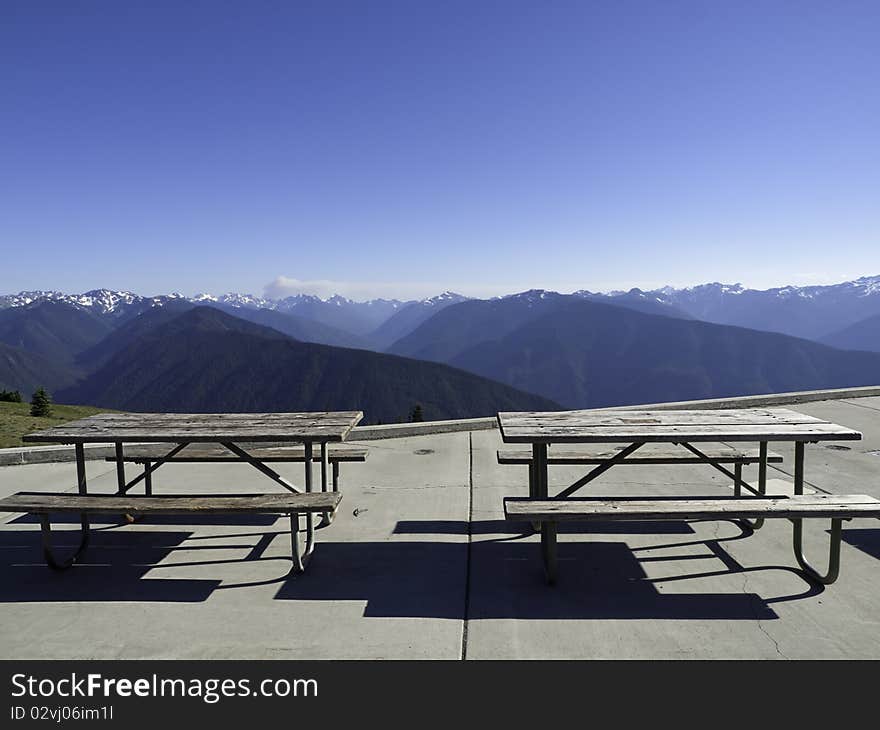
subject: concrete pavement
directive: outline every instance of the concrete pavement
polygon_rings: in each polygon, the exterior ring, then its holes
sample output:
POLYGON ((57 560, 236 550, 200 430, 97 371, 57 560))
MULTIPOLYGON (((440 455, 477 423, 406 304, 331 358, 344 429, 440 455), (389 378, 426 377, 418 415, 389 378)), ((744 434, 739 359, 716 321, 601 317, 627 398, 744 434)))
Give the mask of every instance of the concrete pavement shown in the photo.
MULTIPOLYGON (((305 576, 289 577, 287 519, 272 516, 156 517, 129 525, 117 520, 98 523, 84 561, 63 574, 47 570, 40 557, 38 524, 29 516, 0 514, 0 653, 6 658, 464 658, 880 658, 880 521, 860 520, 845 523, 841 579, 823 590, 805 581, 795 569, 789 522, 775 519, 749 537, 733 522, 615 523, 567 526, 560 534, 560 581, 553 589, 543 584, 537 541, 503 520, 502 497, 525 493, 525 466, 498 466, 494 456, 502 441, 494 429, 364 441, 371 453, 366 464, 343 464, 341 512, 333 525, 319 531, 315 558, 305 576)), ((801 403, 795 409, 864 431, 865 441, 807 446, 806 478, 815 490, 880 495, 880 396, 801 403)), ((721 494, 728 487, 725 477, 699 465, 613 468, 591 487, 593 495, 721 494)), ((248 465, 165 465, 153 479, 156 492, 269 491, 276 488, 248 465)), ((0 467, 0 496, 26 490, 74 489, 72 463, 0 467)), ((89 461, 90 490, 114 492, 116 472, 103 461, 89 461)), ((817 563, 826 561, 827 525, 816 523, 807 527, 807 547, 817 563)), ((772 489, 790 488, 790 452, 785 463, 771 469, 772 489)), ((551 467, 551 483, 562 487, 582 474, 576 467, 551 467)), ((284 475, 297 481, 301 465, 282 465, 284 475)), ((75 530, 75 520, 58 526, 75 530)))

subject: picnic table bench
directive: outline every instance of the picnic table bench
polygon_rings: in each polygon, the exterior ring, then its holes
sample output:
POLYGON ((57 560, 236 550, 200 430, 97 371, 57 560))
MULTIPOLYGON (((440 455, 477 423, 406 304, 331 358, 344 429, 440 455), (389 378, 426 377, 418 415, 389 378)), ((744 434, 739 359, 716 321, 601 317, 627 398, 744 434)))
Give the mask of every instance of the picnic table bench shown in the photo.
POLYGON ((290 516, 291 554, 295 569, 301 573, 314 549, 314 533, 306 529, 305 545, 301 546, 299 536, 299 516, 336 510, 342 495, 331 493, 292 494, 190 495, 135 496, 131 495, 92 495, 21 492, 0 500, 0 511, 31 513, 40 518, 43 552, 47 564, 54 569, 67 569, 78 559, 89 543, 88 514, 120 514, 134 510, 141 514, 156 515, 254 513, 286 513, 290 516), (79 545, 68 558, 58 559, 52 550, 50 513, 78 513, 84 516, 79 545))
POLYGON ((0 511, 33 513, 40 516, 44 555, 50 567, 62 569, 72 565, 88 545, 90 513, 199 514, 242 512, 277 512, 290 514, 293 570, 303 572, 314 548, 314 514, 321 513, 327 525, 339 504, 338 479, 331 484, 328 475, 330 464, 346 459, 364 461, 365 454, 337 454, 336 462, 331 462, 328 444, 342 442, 363 416, 361 411, 341 412, 250 414, 99 414, 22 437, 25 442, 73 444, 76 452, 77 493, 19 493, 0 500, 0 511), (286 490, 285 494, 263 494, 153 495, 150 475, 163 464, 175 461, 246 462, 286 490), (117 477, 117 494, 88 494, 84 444, 114 442, 117 477), (71 557, 57 560, 52 551, 49 514, 55 512, 80 513, 80 545, 71 557), (303 488, 297 487, 266 464, 271 461, 301 461, 304 466, 303 488), (249 446, 261 443, 302 443, 302 450, 281 456, 274 450, 249 446), (145 461, 144 473, 127 482, 125 463, 145 461), (321 492, 315 492, 312 468, 314 460, 321 465, 321 492), (148 492, 142 496, 128 493, 142 479, 148 492), (300 548, 298 534, 302 530, 301 515, 305 523, 305 546, 300 548), (126 456, 125 444, 137 444, 130 457, 126 456), (208 448, 211 443, 221 445, 223 450, 208 448), (195 443, 188 456, 182 453, 195 443))
MULTIPOLYGON (((132 463, 145 466, 142 478, 145 483, 145 494, 152 494, 152 475, 156 462, 169 463, 209 463, 232 462, 246 463, 247 459, 225 449, 200 444, 188 446, 169 458, 167 454, 167 448, 153 445, 134 445, 125 449, 121 459, 122 463, 132 463)), ((346 462, 365 462, 368 455, 368 449, 348 446, 332 446, 327 449, 327 457, 332 471, 331 482, 333 492, 338 492, 340 485, 340 464, 346 462)), ((302 463, 305 459, 305 447, 286 447, 248 448, 248 454, 263 463, 302 463)), ((105 457, 105 461, 118 464, 121 458, 118 454, 105 457)), ((311 459, 315 462, 322 462, 323 452, 314 452, 311 459)), ((327 491, 327 485, 322 481, 322 491, 327 491)))
POLYGON ((558 521, 629 520, 736 519, 754 530, 760 528, 766 518, 786 518, 792 521, 794 549, 798 563, 808 577, 826 585, 839 576, 841 520, 857 517, 880 517, 880 501, 864 495, 804 495, 804 444, 819 441, 861 439, 861 433, 826 421, 782 408, 776 409, 625 411, 582 411, 497 414, 502 438, 507 443, 531 443, 531 455, 521 450, 498 452, 499 462, 529 464, 529 498, 507 497, 504 501, 505 516, 511 520, 532 522, 538 526, 546 578, 551 585, 557 578, 557 525, 558 521), (642 499, 572 498, 573 494, 615 465, 644 464, 705 463, 733 479, 734 496, 642 499), (766 495, 767 464, 779 457, 768 450, 768 442, 794 442, 794 496, 766 495), (821 573, 803 555, 803 518, 831 518, 832 524, 828 571, 821 573), (556 495, 548 495, 548 464, 596 464, 595 468, 556 495), (754 462, 754 452, 731 449, 728 442, 758 442, 758 483, 756 487, 742 480, 741 465, 754 462), (563 451, 547 452, 550 443, 604 445, 625 443, 625 447, 587 455, 563 451), (670 445, 685 449, 676 455, 668 452, 670 445), (704 443, 720 443, 727 446, 705 448, 704 443), (631 456, 644 447, 644 459, 631 456), (736 471, 730 472, 724 465, 733 462, 736 471), (742 497, 742 489, 752 494, 742 497))

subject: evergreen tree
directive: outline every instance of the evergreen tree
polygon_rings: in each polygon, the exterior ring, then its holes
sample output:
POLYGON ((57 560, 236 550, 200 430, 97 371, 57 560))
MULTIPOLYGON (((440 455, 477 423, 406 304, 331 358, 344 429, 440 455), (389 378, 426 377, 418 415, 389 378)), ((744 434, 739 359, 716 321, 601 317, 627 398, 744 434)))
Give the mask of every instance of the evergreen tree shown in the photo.
POLYGON ((421 422, 424 420, 423 415, 423 410, 421 404, 417 403, 414 407, 410 414, 409 422, 421 422))
POLYGON ((9 391, 5 390, 0 391, 0 401, 5 402, 22 403, 22 398, 20 392, 16 390, 14 391, 9 391))
POLYGON ((47 417, 51 415, 51 400, 49 394, 41 387, 36 390, 32 396, 31 401, 30 415, 36 417, 47 417))

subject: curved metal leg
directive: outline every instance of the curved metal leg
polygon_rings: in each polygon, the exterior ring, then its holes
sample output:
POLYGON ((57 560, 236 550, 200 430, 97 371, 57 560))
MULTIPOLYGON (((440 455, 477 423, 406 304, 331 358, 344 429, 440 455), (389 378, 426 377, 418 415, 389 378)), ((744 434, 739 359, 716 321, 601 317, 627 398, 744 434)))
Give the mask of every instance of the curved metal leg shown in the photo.
POLYGON ((57 560, 52 549, 51 532, 51 526, 48 514, 39 514, 41 526, 42 544, 44 557, 49 567, 56 570, 63 570, 68 568, 75 563, 88 545, 89 541, 89 531, 90 525, 88 517, 85 513, 81 515, 81 532, 80 543, 74 553, 64 560, 57 560))
POLYGON ((541 547, 546 580, 549 585, 555 585, 558 573, 557 554, 557 525, 553 522, 543 522, 541 525, 541 547))
POLYGON ((795 556, 800 566, 808 577, 824 585, 832 584, 839 576, 840 558, 842 518, 832 518, 832 524, 829 553, 828 571, 824 574, 816 570, 805 558, 803 552, 803 519, 793 519, 793 541, 795 556))
POLYGON ((314 549, 314 534, 313 513, 308 513, 305 515, 306 519, 306 531, 305 544, 301 549, 299 535, 299 513, 290 513, 293 571, 296 573, 304 573, 314 549))

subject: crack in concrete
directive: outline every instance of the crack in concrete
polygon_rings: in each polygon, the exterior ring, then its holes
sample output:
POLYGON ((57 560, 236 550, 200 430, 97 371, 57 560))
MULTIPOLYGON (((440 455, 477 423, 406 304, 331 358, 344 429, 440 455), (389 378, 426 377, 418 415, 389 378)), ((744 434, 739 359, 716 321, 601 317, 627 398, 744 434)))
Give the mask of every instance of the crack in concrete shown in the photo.
MULTIPOLYGON (((747 571, 743 569, 743 582, 741 587, 741 591, 749 600, 749 604, 753 614, 754 619, 759 629, 773 644, 777 655, 784 659, 791 659, 781 651, 778 641, 768 632, 759 616, 757 608, 755 595, 748 590, 749 579, 749 575, 747 571)), ((720 540, 719 534, 722 523, 717 521, 714 527, 713 536, 716 543, 720 540)))
POLYGON ((755 596, 748 591, 749 575, 744 570, 742 589, 742 593, 749 598, 750 603, 756 623, 760 631, 771 641, 778 656, 789 661, 791 659, 781 651, 779 643, 769 632, 765 627, 762 620, 759 618, 757 608, 755 604, 755 596))

